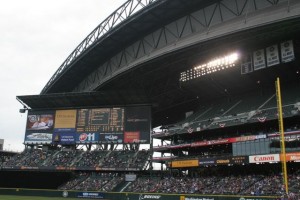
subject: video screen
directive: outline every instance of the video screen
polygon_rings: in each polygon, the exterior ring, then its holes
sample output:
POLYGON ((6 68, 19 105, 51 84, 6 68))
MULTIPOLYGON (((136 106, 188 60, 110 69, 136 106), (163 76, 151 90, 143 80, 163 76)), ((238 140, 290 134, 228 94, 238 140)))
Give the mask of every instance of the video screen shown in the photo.
POLYGON ((40 130, 52 130, 54 125, 54 113, 46 113, 46 112, 42 114, 38 113, 29 113, 27 117, 27 123, 26 130, 33 130, 31 131, 40 130))

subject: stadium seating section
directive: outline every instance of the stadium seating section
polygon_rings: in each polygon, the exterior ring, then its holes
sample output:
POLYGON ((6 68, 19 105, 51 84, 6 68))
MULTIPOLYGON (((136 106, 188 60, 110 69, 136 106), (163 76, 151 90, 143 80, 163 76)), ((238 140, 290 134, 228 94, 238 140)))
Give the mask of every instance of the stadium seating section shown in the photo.
MULTIPOLYGON (((169 134, 180 133, 187 133, 187 128, 192 128, 195 132, 196 130, 215 129, 225 126, 227 127, 239 125, 247 123, 254 123, 260 120, 272 120, 277 119, 277 107, 276 94, 271 92, 265 92, 257 91, 255 92, 244 95, 222 99, 207 105, 203 105, 191 115, 179 122, 171 125, 167 125, 169 134)), ((282 97, 283 113, 284 117, 291 117, 300 114, 300 98, 298 94, 299 88, 298 86, 291 86, 284 89, 282 93, 283 99, 282 97)))
POLYGON ((135 168, 143 168, 149 159, 150 153, 148 150, 136 151, 123 150, 109 151, 91 151, 71 150, 67 149, 63 150, 51 150, 45 151, 38 149, 28 149, 23 152, 13 157, 7 161, 2 164, 5 166, 15 166, 38 167, 46 166, 63 167, 95 167, 118 168, 126 168, 130 167, 135 168))
MULTIPOLYGON (((60 147, 52 149, 44 149, 33 147, 11 157, 1 156, 0 167, 8 169, 12 167, 37 167, 41 169, 48 167, 58 168, 63 167, 74 168, 71 178, 57 188, 61 190, 94 191, 139 192, 194 194, 250 195, 257 196, 280 195, 284 193, 280 163, 274 164, 254 164, 230 166, 203 166, 188 171, 175 169, 156 171, 148 170, 153 151, 133 149, 114 150, 110 149, 80 150, 73 147, 60 147), (138 176, 135 180, 128 181, 125 177, 129 172, 138 176), (118 169, 137 169, 132 171, 118 169)), ((276 95, 270 92, 262 93, 254 92, 250 94, 216 102, 212 102, 209 106, 203 105, 191 115, 176 124, 166 125, 161 132, 154 132, 153 136, 169 136, 170 143, 154 147, 154 153, 156 149, 164 150, 171 146, 188 144, 198 141, 207 141, 233 137, 266 135, 259 139, 257 143, 263 143, 265 139, 269 139, 268 144, 270 151, 265 153, 280 153, 280 147, 279 140, 266 138, 270 134, 274 134, 277 130, 270 126, 243 126, 243 124, 257 124, 266 120, 277 120, 277 108, 276 95), (189 136, 187 128, 192 128, 192 132, 200 132, 204 130, 211 130, 210 134, 198 134, 194 137, 181 137, 180 135, 189 136), (218 133, 219 128, 231 128, 230 134, 218 133)), ((173 159, 208 158, 220 156, 235 156, 233 150, 234 145, 216 145, 212 147, 198 147, 186 154, 179 150, 175 150, 168 156, 173 159)), ((284 91, 283 108, 283 114, 285 118, 299 117, 300 111, 300 101, 297 87, 290 87, 284 91)), ((289 168, 288 179, 291 191, 298 195, 300 190, 300 177, 299 164, 293 162, 289 168)), ((299 133, 294 139, 286 142, 287 151, 300 151, 299 133)), ((287 124, 286 131, 299 131, 299 122, 287 124)), ((252 155, 249 151, 244 155, 252 155)))

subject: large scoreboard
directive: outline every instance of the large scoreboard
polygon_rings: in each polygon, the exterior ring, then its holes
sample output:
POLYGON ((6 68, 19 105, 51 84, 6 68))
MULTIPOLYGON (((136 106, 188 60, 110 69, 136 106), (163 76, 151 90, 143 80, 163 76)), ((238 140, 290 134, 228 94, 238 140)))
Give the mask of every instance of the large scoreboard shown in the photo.
POLYGON ((35 111, 30 111, 28 112, 24 144, 61 144, 65 145, 80 144, 105 144, 118 143, 122 144, 131 143, 139 143, 146 144, 150 143, 151 117, 151 106, 134 106, 130 107, 122 107, 100 108, 82 109, 35 111))

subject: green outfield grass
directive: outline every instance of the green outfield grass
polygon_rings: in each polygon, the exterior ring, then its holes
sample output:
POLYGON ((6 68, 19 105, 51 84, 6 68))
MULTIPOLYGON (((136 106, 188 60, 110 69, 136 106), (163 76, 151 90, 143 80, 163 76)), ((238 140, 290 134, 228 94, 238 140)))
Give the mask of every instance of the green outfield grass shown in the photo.
POLYGON ((74 199, 78 200, 78 198, 72 198, 56 197, 45 197, 29 196, 20 196, 4 195, 0 195, 0 200, 76 200, 74 199))

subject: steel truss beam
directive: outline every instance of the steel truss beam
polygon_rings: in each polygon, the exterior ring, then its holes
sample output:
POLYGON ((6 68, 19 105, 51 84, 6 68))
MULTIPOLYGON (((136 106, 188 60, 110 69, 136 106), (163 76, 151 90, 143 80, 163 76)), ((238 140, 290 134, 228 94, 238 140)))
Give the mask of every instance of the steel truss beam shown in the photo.
POLYGON ((90 47, 97 43, 100 39, 104 37, 112 30, 121 23, 129 18, 149 5, 159 0, 129 0, 121 6, 109 16, 89 34, 75 49, 66 59, 50 79, 46 85, 43 89, 41 93, 43 94, 55 81, 57 79, 65 72, 78 57, 90 47))
POLYGON ((243 30, 259 26, 266 23, 271 23, 282 19, 282 15, 288 13, 287 18, 294 17, 295 13, 299 16, 299 2, 287 0, 222 0, 199 10, 170 23, 164 26, 150 34, 145 36, 106 61, 103 65, 99 66, 96 70, 84 79, 74 90, 74 92, 80 92, 95 91, 100 88, 102 84, 128 70, 157 57, 203 41, 239 31, 239 29, 243 30), (290 8, 292 3, 296 5, 293 12, 290 8))

